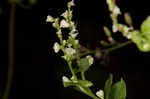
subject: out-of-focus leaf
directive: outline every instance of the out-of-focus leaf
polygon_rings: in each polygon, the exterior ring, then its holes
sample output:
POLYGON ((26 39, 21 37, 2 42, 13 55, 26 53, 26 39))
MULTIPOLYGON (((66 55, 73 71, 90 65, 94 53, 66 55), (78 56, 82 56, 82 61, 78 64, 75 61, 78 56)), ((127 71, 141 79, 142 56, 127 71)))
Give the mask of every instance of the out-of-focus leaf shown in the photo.
POLYGON ((104 95, 105 99, 109 99, 109 97, 111 90, 112 81, 113 77, 111 73, 105 84, 104 91, 105 94, 104 95))
POLYGON ((145 35, 139 32, 141 31, 133 31, 132 34, 131 40, 136 44, 140 51, 145 52, 149 52, 150 50, 150 41, 147 37, 146 39, 147 36, 146 35, 144 36, 145 35))
POLYGON ((144 21, 141 26, 141 29, 142 33, 149 33, 150 35, 150 16, 148 16, 144 21))

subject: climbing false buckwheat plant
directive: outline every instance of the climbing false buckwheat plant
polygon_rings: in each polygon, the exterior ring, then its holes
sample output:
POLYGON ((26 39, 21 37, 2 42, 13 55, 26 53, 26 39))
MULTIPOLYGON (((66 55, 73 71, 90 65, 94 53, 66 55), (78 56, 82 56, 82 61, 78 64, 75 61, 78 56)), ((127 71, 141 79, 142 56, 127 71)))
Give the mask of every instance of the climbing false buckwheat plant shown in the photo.
POLYGON ((107 28, 109 27, 104 26, 104 31, 107 37, 109 42, 105 41, 101 41, 101 45, 106 46, 112 45, 108 48, 104 49, 99 48, 94 51, 88 50, 90 49, 85 48, 79 44, 79 40, 77 38, 78 34, 79 34, 75 23, 72 19, 73 15, 72 14, 73 12, 72 7, 75 6, 74 1, 75 0, 71 0, 73 1, 68 2, 67 6, 68 8, 65 12, 61 14, 61 21, 60 18, 55 18, 49 15, 47 17, 46 22, 48 22, 52 23, 52 26, 57 30, 56 33, 59 39, 59 42, 55 42, 53 48, 55 53, 57 53, 61 51, 63 52, 63 56, 61 56, 67 63, 69 68, 72 75, 69 77, 63 76, 62 79, 64 87, 68 87, 72 86, 74 89, 87 95, 94 99, 125 99, 126 97, 126 85, 123 79, 121 77, 121 80, 115 83, 113 83, 113 78, 111 74, 105 83, 104 90, 100 89, 100 90, 94 93, 90 88, 94 84, 90 81, 86 80, 85 73, 90 67, 93 63, 95 59, 90 55, 95 53, 95 57, 100 57, 103 53, 104 55, 114 50, 116 50, 129 44, 132 43, 136 44, 137 47, 140 51, 145 52, 149 52, 150 50, 150 15, 141 25, 141 26, 140 30, 135 29, 132 25, 132 20, 129 14, 127 13, 124 14, 124 18, 127 25, 119 23, 118 20, 118 16, 122 14, 119 7, 116 5, 116 1, 114 0, 106 0, 107 5, 110 12, 110 16, 112 20, 112 31, 107 28), (118 42, 114 40, 112 36, 113 31, 114 35, 117 32, 121 33, 126 39, 127 37, 127 42, 121 43, 118 42), (63 34, 62 29, 66 29, 69 31, 68 36, 67 40, 63 38, 63 34), (77 66, 73 66, 74 63, 77 66), (77 76, 77 74, 79 75, 81 76, 77 76))

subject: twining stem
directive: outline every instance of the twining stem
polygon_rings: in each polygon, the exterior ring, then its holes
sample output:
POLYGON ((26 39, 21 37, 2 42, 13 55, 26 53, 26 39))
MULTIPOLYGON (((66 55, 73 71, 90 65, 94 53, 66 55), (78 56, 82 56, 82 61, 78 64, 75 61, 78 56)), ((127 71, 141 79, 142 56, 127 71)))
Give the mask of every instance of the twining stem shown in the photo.
POLYGON ((9 32, 8 37, 9 35, 8 40, 8 76, 6 85, 2 99, 8 99, 10 92, 10 90, 12 86, 13 78, 13 74, 14 60, 14 29, 15 17, 16 3, 14 2, 12 2, 11 5, 10 17, 9 26, 9 32))
MULTIPOLYGON (((106 51, 108 53, 112 51, 117 50, 125 46, 127 46, 127 45, 132 43, 132 41, 126 41, 126 42, 118 44, 116 46, 109 48, 105 49, 101 49, 100 52, 104 53, 103 52, 105 53, 106 51)), ((92 54, 96 53, 96 50, 88 50, 84 53, 82 53, 81 52, 80 57, 84 56, 88 54, 92 54)))

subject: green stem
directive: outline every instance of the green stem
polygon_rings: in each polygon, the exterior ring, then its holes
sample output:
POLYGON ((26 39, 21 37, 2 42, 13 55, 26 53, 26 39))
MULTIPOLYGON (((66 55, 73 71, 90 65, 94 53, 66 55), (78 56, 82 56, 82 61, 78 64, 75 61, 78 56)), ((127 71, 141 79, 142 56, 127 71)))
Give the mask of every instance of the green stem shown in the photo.
POLYGON ((71 72, 74 79, 77 80, 76 74, 75 73, 72 67, 72 62, 70 61, 68 61, 68 65, 71 72))
POLYGON ((127 45, 132 43, 132 41, 126 41, 128 42, 121 43, 113 47, 109 48, 105 50, 101 50, 104 52, 110 52, 121 48, 127 45))
MULTIPOLYGON (((105 52, 109 52, 120 49, 121 48, 125 46, 127 46, 127 45, 132 43, 132 41, 126 41, 128 42, 121 43, 113 47, 112 47, 105 49, 100 50, 100 52, 103 52, 101 53, 105 52)), ((84 53, 80 54, 80 57, 84 56, 88 54, 92 54, 96 53, 96 50, 88 50, 84 53)))
POLYGON ((81 72, 81 76, 82 80, 86 80, 85 77, 85 72, 81 72))
POLYGON ((9 54, 8 59, 8 76, 6 85, 3 96, 2 95, 2 99, 8 99, 10 94, 10 90, 12 86, 13 78, 13 74, 14 60, 14 29, 15 17, 16 3, 14 2, 12 2, 11 5, 10 17, 9 26, 9 32, 8 36, 9 34, 8 41, 8 56, 9 54))

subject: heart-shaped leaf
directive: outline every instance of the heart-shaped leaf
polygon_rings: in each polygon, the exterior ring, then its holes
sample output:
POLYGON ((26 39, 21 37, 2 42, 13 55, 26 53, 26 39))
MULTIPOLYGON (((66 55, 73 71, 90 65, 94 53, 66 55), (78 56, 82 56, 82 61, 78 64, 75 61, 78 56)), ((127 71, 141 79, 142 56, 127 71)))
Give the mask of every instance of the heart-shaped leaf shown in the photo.
POLYGON ((76 63, 78 63, 79 71, 79 72, 83 72, 87 71, 90 66, 89 64, 89 60, 87 58, 83 58, 81 59, 76 63))

